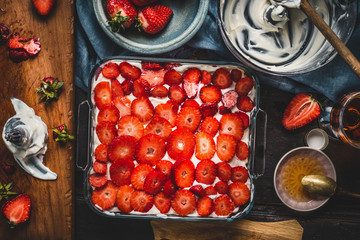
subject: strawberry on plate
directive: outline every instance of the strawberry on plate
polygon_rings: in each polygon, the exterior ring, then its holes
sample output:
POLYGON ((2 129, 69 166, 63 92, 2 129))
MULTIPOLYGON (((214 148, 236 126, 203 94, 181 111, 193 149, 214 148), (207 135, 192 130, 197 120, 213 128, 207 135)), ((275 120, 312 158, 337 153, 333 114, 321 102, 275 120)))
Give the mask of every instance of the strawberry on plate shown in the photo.
POLYGON ((222 98, 222 94, 219 88, 213 85, 209 85, 201 88, 200 91, 199 96, 200 94, 200 98, 204 103, 207 102, 214 102, 218 103, 221 99, 222 98))
POLYGON ((243 96, 238 99, 237 106, 238 109, 244 112, 248 112, 252 110, 254 106, 254 104, 252 100, 247 96, 243 96))
POLYGON ((137 6, 142 6, 149 5, 156 2, 157 1, 159 0, 132 0, 133 4, 137 6))
POLYGON ((154 200, 153 196, 149 194, 144 191, 134 191, 131 196, 130 203, 134 211, 136 211, 144 213, 148 212, 153 206, 154 204, 154 200))
POLYGON ((111 180, 113 183, 119 186, 128 185, 131 183, 131 175, 134 169, 134 162, 130 159, 120 159, 122 160, 118 160, 111 165, 110 168, 110 172, 109 170, 111 180))
POLYGON ((221 161, 227 162, 231 160, 235 154, 236 146, 236 140, 232 135, 224 134, 219 134, 217 138, 217 154, 221 161))
POLYGON ((242 141, 238 141, 236 149, 236 155, 239 160, 245 160, 247 159, 249 155, 249 151, 248 147, 246 143, 242 141))
POLYGON ((29 195, 25 194, 20 194, 15 198, 5 203, 2 208, 2 211, 4 215, 8 220, 9 224, 13 227, 28 220, 30 215, 31 205, 31 199, 29 195))
POLYGON ((95 150, 94 157, 95 155, 95 160, 103 162, 107 162, 108 160, 107 156, 108 152, 108 146, 105 144, 101 144, 97 146, 95 150))
POLYGON ((203 196, 205 197, 200 198, 197 203, 197 213, 201 216, 205 217, 210 215, 214 210, 214 204, 213 200, 209 197, 207 196, 203 196))
POLYGON ((109 82, 105 82, 105 81, 97 84, 94 89, 94 100, 97 107, 99 110, 104 104, 112 102, 111 101, 111 88, 109 82))
POLYGON ((105 78, 110 79, 114 79, 120 75, 118 68, 118 64, 117 64, 113 62, 108 62, 110 63, 105 64, 102 69, 102 73, 105 78))
POLYGON ((162 103, 158 104, 155 108, 155 115, 162 118, 166 119, 171 125, 173 127, 175 126, 177 113, 177 109, 176 105, 170 102, 166 102, 168 103, 162 103))
POLYGON ((177 191, 176 191, 175 195, 171 202, 172 207, 178 215, 183 216, 185 216, 194 211, 195 211, 196 207, 196 198, 194 194, 190 191, 188 190, 182 189, 177 191))
POLYGON ((132 115, 138 117, 141 122, 143 122, 143 123, 148 121, 153 117, 154 113, 154 108, 151 102, 147 97, 142 96, 132 101, 131 110, 132 115))
POLYGON ((143 125, 137 117, 129 115, 122 117, 118 122, 118 136, 128 135, 136 138, 136 140, 139 140, 144 134, 144 129, 143 125))
POLYGON ((229 113, 222 116, 222 117, 220 120, 220 128, 219 130, 220 134, 226 134, 231 135, 237 139, 241 139, 243 137, 244 131, 243 126, 243 122, 239 116, 233 113, 229 113))
POLYGON ((138 141, 135 137, 126 135, 122 135, 124 136, 119 136, 113 139, 113 141, 109 144, 108 149, 108 157, 110 161, 112 163, 122 159, 134 159, 136 148, 137 143, 138 141))
POLYGON ((152 97, 160 98, 164 98, 168 96, 169 90, 164 86, 157 86, 153 88, 150 92, 150 93, 152 97))
POLYGON ((254 85, 254 81, 249 77, 244 77, 237 81, 236 85, 235 86, 235 90, 239 95, 240 97, 245 96, 247 96, 249 92, 250 92, 254 85))
POLYGON ((154 200, 154 204, 156 207, 160 212, 160 213, 165 214, 169 212, 171 205, 171 198, 165 195, 164 192, 161 192, 156 195, 155 194, 154 200))
POLYGON ((103 122, 98 123, 96 127, 96 133, 101 143, 108 145, 110 144, 117 135, 116 124, 112 122, 103 121, 103 122))
POLYGON ((221 89, 225 89, 230 87, 232 83, 232 81, 230 73, 227 69, 223 68, 219 68, 213 73, 212 77, 212 81, 213 85, 214 85, 221 89))
POLYGON ((161 30, 165 28, 171 17, 173 12, 171 9, 165 6, 159 5, 151 5, 153 6, 148 6, 143 8, 139 10, 138 15, 138 22, 136 25, 140 30, 140 28, 145 32, 151 34, 155 34, 161 31, 161 30))
POLYGON ((212 137, 216 137, 215 136, 219 128, 219 122, 216 118, 212 117, 207 117, 201 122, 199 130, 208 134, 212 137))
POLYGON ((97 188, 102 187, 106 184, 108 180, 107 179, 107 175, 105 174, 94 173, 89 176, 89 184, 93 187, 97 188))
POLYGON ((32 0, 32 2, 36 10, 39 14, 44 16, 48 14, 52 8, 55 2, 55 0, 32 0))
POLYGON ((171 85, 169 89, 169 99, 173 100, 177 103, 180 104, 184 101, 186 97, 185 92, 180 86, 176 85, 171 85))
POLYGON ((152 88, 158 86, 160 86, 164 84, 164 76, 166 72, 166 70, 165 69, 162 69, 158 70, 145 70, 142 72, 140 77, 149 83, 150 87, 152 88))
POLYGON ((216 164, 217 170, 217 176, 220 180, 224 182, 228 182, 231 178, 232 170, 231 166, 226 162, 220 162, 216 164))
POLYGON ((195 174, 195 178, 197 182, 207 184, 212 184, 214 181, 216 177, 216 164, 211 160, 201 160, 196 167, 195 174))
POLYGON ((240 182, 234 182, 236 183, 231 183, 229 186, 229 195, 236 206, 240 206, 243 205, 249 201, 250 197, 250 191, 246 185, 244 183, 240 182))
POLYGON ((172 127, 170 123, 165 119, 161 117, 155 115, 154 117, 145 128, 144 135, 153 134, 159 135, 161 137, 166 141, 168 137, 172 131, 172 127))
POLYGON ((127 185, 123 185, 125 186, 121 186, 118 190, 116 198, 116 205, 120 210, 121 211, 127 213, 131 212, 133 210, 130 203, 131 196, 134 191, 134 190, 131 186, 127 185))
POLYGON ((143 136, 138 142, 136 149, 136 159, 138 163, 143 164, 148 164, 152 166, 155 166, 157 162, 161 160, 165 155, 166 151, 166 144, 163 138, 158 135, 154 134, 150 134, 143 136))
POLYGON ((320 107, 318 103, 310 94, 300 93, 295 96, 290 102, 285 111, 282 120, 282 124, 286 129, 290 130, 302 127, 315 119, 319 116, 320 112, 320 107))
POLYGON ((233 202, 229 196, 227 195, 220 195, 220 196, 216 198, 214 203, 215 203, 214 211, 216 215, 221 216, 227 216, 232 213, 235 208, 235 206, 233 202))
POLYGON ((231 171, 231 178, 232 182, 240 182, 245 183, 249 177, 248 172, 246 168, 242 166, 235 166, 237 167, 233 167, 231 171))
POLYGON ((191 107, 182 107, 180 111, 177 116, 176 121, 176 126, 179 128, 186 128, 190 130, 191 132, 195 132, 199 125, 201 120, 201 114, 199 110, 195 108, 191 107))
POLYGON ((195 145, 195 141, 194 136, 190 130, 186 129, 176 129, 170 134, 168 138, 167 149, 168 154, 172 159, 177 160, 191 159, 192 156, 194 152, 195 145))
POLYGON ((137 12, 134 6, 127 0, 107 0, 106 7, 106 12, 110 20, 108 22, 113 32, 120 33, 131 26, 135 20, 137 16, 137 12))
POLYGON ((205 132, 199 132, 195 135, 195 139, 196 147, 195 154, 196 158, 200 160, 211 159, 214 155, 216 150, 215 145, 215 143, 212 136, 205 132))
POLYGON ((173 85, 177 85, 181 83, 183 79, 182 80, 182 75, 177 71, 175 69, 171 69, 167 71, 164 76, 164 83, 169 85, 169 86, 173 85))
POLYGON ((134 81, 139 78, 141 74, 141 70, 138 68, 125 61, 119 64, 119 71, 122 77, 129 80, 134 81))
POLYGON ((119 120, 120 114, 120 113, 118 109, 115 105, 111 103, 107 103, 102 106, 98 114, 97 119, 98 122, 106 121, 115 123, 119 120))
POLYGON ((160 192, 167 179, 165 174, 162 173, 155 170, 152 170, 147 176, 144 183, 144 191, 150 194, 156 194, 160 192))
POLYGON ((112 100, 113 100, 118 97, 123 97, 125 96, 123 88, 121 84, 118 80, 114 78, 114 79, 111 80, 111 94, 112 100))
POLYGON ((150 172, 154 170, 150 165, 146 164, 139 164, 133 171, 131 177, 131 183, 133 187, 137 190, 144 190, 144 183, 147 176, 150 172))
POLYGON ((116 201, 117 191, 118 193, 118 187, 110 181, 108 181, 103 187, 99 188, 95 188, 92 194, 92 202, 103 210, 107 210, 114 206, 116 201))
POLYGON ((180 159, 180 161, 178 164, 174 165, 174 181, 176 185, 180 188, 185 188, 190 187, 193 183, 195 178, 194 175, 195 171, 195 167, 191 160, 185 160, 181 161, 180 159))
POLYGON ((170 178, 172 166, 173 166, 172 162, 171 162, 167 160, 161 160, 156 164, 156 168, 155 169, 160 172, 164 174, 168 178, 170 178))

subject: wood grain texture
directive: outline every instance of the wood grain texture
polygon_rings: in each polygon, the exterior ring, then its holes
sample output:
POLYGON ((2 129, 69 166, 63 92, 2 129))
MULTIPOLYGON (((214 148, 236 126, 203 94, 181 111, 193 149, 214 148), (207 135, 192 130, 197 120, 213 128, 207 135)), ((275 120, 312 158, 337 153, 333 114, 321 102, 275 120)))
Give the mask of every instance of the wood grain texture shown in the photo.
POLYGON ((32 201, 32 208, 30 219, 27 223, 20 225, 14 230, 10 230, 4 217, 0 216, 0 227, 1 239, 70 239, 74 236, 73 209, 74 201, 72 196, 74 185, 74 151, 75 147, 73 143, 61 146, 52 139, 51 128, 64 123, 68 126, 70 133, 74 133, 74 95, 73 72, 73 50, 74 46, 73 29, 74 4, 72 0, 57 1, 54 7, 48 16, 42 17, 37 14, 30 0, 0 0, 0 21, 10 26, 11 32, 20 32, 21 37, 35 37, 40 38, 42 48, 38 56, 34 58, 21 63, 14 63, 8 57, 8 50, 5 44, 0 47, 0 93, 1 109, 0 120, 1 132, 6 120, 15 114, 9 97, 15 97, 23 101, 35 110, 36 114, 47 124, 49 131, 48 149, 44 159, 44 164, 58 175, 57 181, 44 181, 33 178, 20 168, 16 163, 12 155, 5 146, 2 140, 0 140, 0 165, 5 162, 14 165, 16 169, 15 174, 8 176, 0 167, 0 179, 4 181, 14 181, 16 192, 30 194, 32 201), (57 77, 60 81, 64 81, 64 86, 58 101, 46 105, 40 102, 35 89, 40 85, 39 79, 49 76, 57 77))

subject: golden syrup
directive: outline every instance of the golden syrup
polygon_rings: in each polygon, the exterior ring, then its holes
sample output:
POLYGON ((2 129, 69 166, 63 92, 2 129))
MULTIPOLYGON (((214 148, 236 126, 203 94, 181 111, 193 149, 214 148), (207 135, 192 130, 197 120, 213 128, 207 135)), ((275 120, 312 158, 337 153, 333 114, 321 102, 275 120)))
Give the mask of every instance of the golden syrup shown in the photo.
POLYGON ((301 182, 302 178, 306 175, 312 175, 314 174, 325 175, 326 173, 324 168, 318 160, 310 156, 306 155, 301 155, 292 158, 285 163, 281 171, 280 176, 280 181, 283 188, 288 197, 296 201, 301 202, 306 202, 312 199, 310 195, 303 188, 301 182))

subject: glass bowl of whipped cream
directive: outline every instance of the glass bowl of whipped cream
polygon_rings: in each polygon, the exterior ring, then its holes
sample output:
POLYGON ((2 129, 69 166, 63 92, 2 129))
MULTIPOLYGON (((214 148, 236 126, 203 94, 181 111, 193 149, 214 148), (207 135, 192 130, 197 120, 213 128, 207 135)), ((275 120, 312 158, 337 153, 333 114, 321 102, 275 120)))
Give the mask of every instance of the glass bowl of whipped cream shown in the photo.
MULTIPOLYGON (((336 56, 337 52, 318 30, 301 10, 297 8, 286 8, 274 5, 272 0, 220 0, 218 4, 218 21, 222 36, 227 47, 237 59, 246 64, 253 69, 274 75, 285 76, 297 75, 315 70, 325 65, 329 62, 336 56)), ((349 39, 355 27, 358 1, 354 0, 309 0, 310 3, 317 12, 339 37, 345 44, 349 39)))

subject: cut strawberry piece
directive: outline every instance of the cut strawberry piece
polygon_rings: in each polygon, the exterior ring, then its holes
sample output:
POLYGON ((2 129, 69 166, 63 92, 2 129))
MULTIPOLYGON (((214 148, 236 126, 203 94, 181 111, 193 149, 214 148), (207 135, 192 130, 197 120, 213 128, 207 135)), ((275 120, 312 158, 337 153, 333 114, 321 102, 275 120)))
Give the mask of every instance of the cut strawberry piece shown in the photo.
POLYGON ((175 185, 172 181, 173 180, 169 180, 165 182, 163 189, 164 194, 167 196, 172 197, 175 193, 177 191, 177 187, 175 185))
POLYGON ((138 117, 141 122, 143 122, 143 123, 148 121, 153 117, 154 113, 154 108, 150 100, 146 97, 140 97, 132 101, 131 110, 132 115, 138 117))
POLYGON ((167 178, 166 178, 165 174, 162 173, 155 170, 154 170, 148 174, 145 180, 144 185, 144 191, 150 194, 156 194, 161 191, 162 188, 165 183, 167 178))
POLYGON ((216 164, 217 170, 217 176, 220 180, 224 182, 228 182, 231 178, 232 170, 231 166, 228 163, 224 162, 220 162, 216 164))
POLYGON ((202 72, 201 79, 201 83, 205 85, 205 86, 210 84, 211 82, 212 76, 208 71, 204 70, 202 72))
POLYGON ((184 101, 186 96, 184 91, 180 86, 176 85, 172 85, 169 89, 169 96, 168 96, 172 101, 173 99, 176 103, 180 104, 184 101))
POLYGON ((131 183, 136 190, 144 190, 144 183, 147 176, 150 172, 154 170, 150 165, 146 164, 139 164, 133 171, 131 177, 131 183))
POLYGON ((216 164, 211 160, 202 160, 197 166, 195 172, 195 177, 197 182, 207 184, 212 184, 214 181, 216 177, 216 164))
POLYGON ((200 132, 195 135, 196 148, 195 153, 196 158, 197 158, 200 160, 211 159, 214 155, 216 150, 215 147, 215 143, 212 136, 211 136, 205 132, 200 132))
POLYGON ((304 126, 318 117, 320 113, 320 108, 318 102, 313 98, 309 95, 304 93, 300 93, 295 96, 291 101, 285 110, 282 120, 282 124, 285 128, 289 130, 298 128, 304 126))
POLYGON ((160 212, 160 213, 165 214, 169 212, 171 205, 171 198, 167 196, 162 192, 159 192, 154 198, 154 204, 156 207, 160 212))
POLYGON ((172 127, 170 123, 165 119, 161 117, 157 116, 155 116, 146 127, 145 130, 144 134, 146 135, 150 134, 154 134, 158 135, 164 139, 166 141, 168 137, 172 131, 172 127))
POLYGON ((101 108, 104 104, 112 102, 111 101, 111 90, 109 82, 105 82, 105 81, 97 84, 94 89, 95 97, 94 95, 94 100, 96 105, 98 109, 102 109, 101 108))
POLYGON ((96 127, 96 133, 101 143, 108 145, 110 144, 117 135, 117 132, 115 123, 103 121, 103 122, 98 123, 98 124, 96 127))
POLYGON ((206 117, 202 122, 200 125, 199 131, 207 133, 212 137, 216 137, 215 136, 219 128, 219 124, 220 125, 217 119, 213 117, 206 117))
POLYGON ((237 167, 233 167, 232 170, 231 181, 236 182, 241 182, 245 183, 249 177, 248 172, 246 168, 242 166, 235 166, 237 167))
POLYGON ((127 79, 125 80, 121 83, 121 85, 124 95, 130 95, 133 91, 133 82, 130 80, 127 79))
POLYGON ((199 109, 201 113, 202 117, 202 118, 211 117, 215 115, 218 111, 218 106, 216 102, 207 102, 202 104, 199 109))
POLYGON ((172 159, 177 160, 191 159, 192 156, 194 152, 195 145, 195 141, 194 136, 190 130, 186 129, 177 129, 172 132, 168 138, 167 149, 168 154, 172 159))
POLYGON ((213 200, 209 197, 207 196, 205 196, 198 200, 197 205, 197 213, 201 216, 205 217, 210 215, 214 210, 214 204, 213 200))
POLYGON ((220 181, 215 184, 215 189, 216 189, 218 193, 223 194, 227 194, 228 192, 228 184, 224 182, 220 181))
POLYGON ((245 129, 250 126, 249 125, 250 120, 249 117, 246 113, 239 111, 235 112, 235 114, 236 114, 242 119, 243 123, 243 128, 245 129))
POLYGON ((24 41, 25 43, 28 39, 19 37, 21 36, 19 32, 14 32, 10 37, 7 44, 10 49, 23 49, 24 45, 24 41))
POLYGON ((125 117, 123 116, 131 115, 131 100, 126 97, 117 97, 117 98, 113 100, 113 104, 116 106, 119 111, 120 115, 120 117, 125 117))
POLYGON ((214 186, 209 186, 204 189, 206 195, 217 195, 217 191, 214 186))
POLYGON ((10 223, 13 227, 28 220, 30 215, 31 205, 31 199, 29 195, 25 194, 20 194, 15 198, 10 201, 8 201, 3 205, 2 210, 4 216, 8 219, 9 225, 10 223))
POLYGON ((170 69, 172 70, 167 71, 164 76, 164 83, 170 85, 168 86, 175 85, 179 85, 182 81, 182 76, 179 72, 174 69, 170 69))
POLYGON ((239 140, 243 137, 244 131, 243 126, 243 122, 239 116, 233 113, 229 113, 231 114, 224 114, 220 120, 220 131, 219 129, 220 134, 226 134, 231 135, 234 137, 239 140))
POLYGON ((219 134, 217 138, 217 154, 221 161, 227 162, 231 160, 235 154, 236 146, 236 140, 232 135, 224 134, 219 134))
POLYGON ((168 102, 169 103, 162 103, 157 105, 155 109, 155 115, 165 119, 170 123, 172 127, 174 127, 176 122, 177 110, 177 109, 176 105, 168 102))
POLYGON ((249 155, 249 151, 248 147, 246 143, 242 141, 238 141, 236 149, 236 155, 239 160, 245 160, 247 159, 249 155))
POLYGON ((225 89, 230 87, 232 83, 232 81, 230 73, 227 69, 223 68, 218 68, 213 74, 212 78, 212 82, 213 84, 221 89, 225 89))
POLYGON ((106 11, 107 15, 110 19, 110 20, 106 22, 110 25, 112 31, 118 33, 120 33, 131 26, 135 20, 137 16, 137 12, 134 6, 127 0, 107 0, 106 5, 106 11))
POLYGON ((111 82, 111 91, 112 91, 111 95, 113 100, 118 97, 122 97, 126 96, 124 94, 123 88, 119 81, 116 79, 112 79, 111 82))
POLYGON ((34 56, 38 54, 39 53, 41 49, 41 45, 39 39, 37 38, 30 38, 28 42, 28 43, 25 44, 23 48, 30 56, 34 56))
POLYGON ((214 211, 216 215, 221 216, 227 216, 233 212, 235 208, 234 204, 229 196, 225 195, 222 195, 216 198, 214 203, 215 203, 214 211))
POLYGON ((93 187, 98 188, 102 187, 106 184, 108 180, 107 179, 107 175, 105 174, 94 173, 89 176, 89 184, 93 187))
POLYGON ((159 32, 163 29, 164 29, 167 24, 169 21, 173 13, 171 9, 165 6, 159 5, 152 5, 143 8, 139 10, 138 16, 139 22, 139 30, 141 26, 141 29, 145 32, 151 34, 155 34, 159 32))
POLYGON ((116 198, 116 204, 120 211, 127 213, 129 213, 133 210, 130 203, 132 192, 133 194, 134 190, 131 186, 127 185, 123 185, 125 186, 121 186, 118 190, 116 198))
POLYGON ((238 69, 232 69, 230 73, 231 75, 231 77, 234 82, 238 82, 242 77, 243 74, 242 71, 241 71, 238 69))
POLYGON ((250 191, 246 185, 244 183, 240 182, 236 182, 229 185, 229 195, 236 206, 240 206, 243 205, 249 201, 250 197, 250 191))
POLYGON ((107 210, 114 206, 115 205, 118 188, 117 186, 110 181, 108 181, 103 187, 99 188, 95 188, 95 189, 92 194, 92 202, 103 210, 107 210))
POLYGON ((222 94, 219 88, 215 86, 211 85, 207 86, 205 86, 201 88, 200 93, 200 98, 204 103, 207 102, 214 102, 218 103, 221 100, 222 94))
POLYGON ((191 191, 182 189, 176 192, 174 197, 172 200, 171 205, 172 207, 178 215, 183 216, 185 216, 192 212, 196 209, 196 198, 194 194, 191 191))
MULTIPOLYGON (((145 70, 159 70, 163 68, 159 63, 155 62, 142 62, 141 65, 142 69, 145 70)), ((137 4, 135 4, 135 2, 137 1, 133 1, 134 3, 136 6, 137 4)), ((140 6, 139 4, 138 6, 140 6)))
POLYGON ((201 108, 200 107, 199 103, 195 100, 193 99, 189 99, 187 100, 183 103, 182 107, 193 107, 197 109, 201 108))
POLYGON ((237 106, 238 109, 245 112, 251 111, 253 109, 254 105, 251 99, 247 96, 243 96, 238 99, 237 106))
POLYGON ((129 115, 121 118, 118 123, 118 135, 120 136, 127 135, 132 136, 136 138, 136 140, 139 140, 144 134, 144 129, 143 125, 138 118, 134 116, 129 115))
POLYGON ((166 70, 165 69, 161 69, 159 70, 144 70, 141 74, 141 78, 148 82, 151 88, 158 86, 160 86, 164 84, 164 76, 166 72, 166 70))
POLYGON ((175 101, 170 99, 165 103, 172 104, 174 108, 175 113, 176 112, 177 113, 179 109, 180 106, 179 103, 178 103, 175 101))
POLYGON ((174 172, 174 180, 176 185, 180 188, 185 188, 189 187, 193 184, 194 180, 195 167, 193 163, 189 160, 183 160, 175 167, 174 172))
POLYGON ((124 135, 125 136, 121 136, 114 138, 114 140, 109 144, 108 149, 108 157, 110 161, 111 162, 115 162, 119 160, 126 159, 134 159, 137 142, 136 138, 132 136, 124 135))
POLYGON ((144 191, 134 191, 131 196, 130 202, 131 206, 135 212, 136 211, 145 213, 147 212, 152 208, 154 203, 154 199, 152 195, 148 194, 144 191))
POLYGON ((110 103, 107 103, 102 106, 98 114, 97 119, 97 120, 99 123, 103 121, 111 122, 115 123, 119 120, 120 114, 119 110, 117 108, 114 104, 110 103))
POLYGON ((219 113, 220 115, 224 115, 230 113, 231 113, 231 109, 224 106, 220 106, 219 109, 219 113))
POLYGON ((166 62, 163 68, 167 70, 170 70, 176 67, 178 67, 183 66, 179 63, 175 62, 168 62, 167 64, 166 62))
POLYGON ((234 107, 237 103, 238 97, 238 93, 236 91, 232 90, 228 91, 229 92, 224 93, 221 100, 225 108, 230 108, 234 107))
POLYGON ((179 128, 186 128, 190 130, 191 132, 195 132, 199 125, 201 120, 201 114, 199 110, 195 108, 191 107, 182 107, 176 119, 176 126, 179 128))
POLYGON ((139 78, 133 82, 133 94, 135 97, 148 96, 150 93, 150 86, 148 82, 141 78, 139 78))
POLYGON ((118 160, 111 165, 110 168, 110 177, 113 183, 119 186, 125 185, 129 185, 131 182, 131 175, 133 171, 135 166, 133 161, 129 159, 120 159, 122 160, 118 160))
POLYGON ((169 92, 167 88, 164 86, 156 86, 158 87, 154 87, 151 91, 151 93, 150 91, 151 96, 159 98, 163 98, 167 97, 169 92))
POLYGON ((96 160, 93 164, 93 170, 97 173, 101 174, 105 174, 107 171, 107 164, 103 162, 97 161, 96 160))
POLYGON ((95 157, 95 160, 103 162, 107 162, 108 161, 107 157, 108 151, 108 146, 104 144, 101 144, 97 146, 94 153, 95 157))
POLYGON ((195 185, 191 187, 190 190, 192 192, 199 197, 202 197, 206 195, 205 191, 202 185, 195 185))
POLYGON ((167 178, 168 179, 170 178, 172 166, 173 166, 172 162, 171 162, 167 160, 161 160, 156 164, 156 168, 155 169, 160 172, 164 174, 167 178))
POLYGON ((118 68, 118 64, 111 62, 106 64, 105 64, 103 68, 102 69, 102 73, 105 78, 112 79, 117 78, 120 74, 118 68))
POLYGON ((248 77, 244 77, 237 81, 236 85, 235 86, 235 90, 241 97, 243 96, 247 96, 248 94, 252 89, 254 85, 254 81, 250 78, 248 77))
POLYGON ((198 92, 199 88, 199 84, 197 83, 190 82, 186 81, 183 81, 183 88, 185 93, 188 98, 195 98, 198 92))
POLYGON ((138 142, 138 144, 136 150, 136 159, 138 163, 143 164, 148 164, 152 166, 155 166, 157 162, 161 160, 165 155, 166 151, 166 146, 165 142, 162 137, 159 136, 154 134, 150 134, 142 137, 138 142))
POLYGON ((192 83, 199 83, 199 82, 201 78, 201 71, 197 68, 189 68, 183 73, 183 77, 184 81, 186 81, 192 83))
POLYGON ((141 74, 141 70, 138 68, 134 66, 127 62, 123 62, 119 64, 119 71, 122 77, 129 80, 134 81, 139 78, 141 74))

